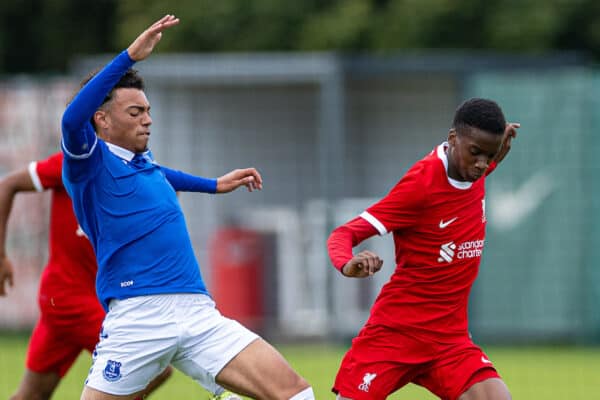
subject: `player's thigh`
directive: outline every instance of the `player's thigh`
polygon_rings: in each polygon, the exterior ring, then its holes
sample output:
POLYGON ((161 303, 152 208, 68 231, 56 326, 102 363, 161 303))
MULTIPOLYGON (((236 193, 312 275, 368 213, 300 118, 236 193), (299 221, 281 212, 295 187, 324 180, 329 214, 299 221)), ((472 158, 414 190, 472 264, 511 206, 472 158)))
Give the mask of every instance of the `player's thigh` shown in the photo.
POLYGON ((218 374, 230 361, 250 344, 258 338, 258 336, 234 320, 222 316, 215 306, 214 301, 205 295, 188 295, 177 295, 177 303, 178 325, 181 332, 176 353, 171 360, 171 364, 176 368, 193 379, 210 392, 215 393, 221 389, 215 381, 218 374))
POLYGON ((27 351, 26 362, 27 369, 41 374, 52 373, 56 373, 60 377, 64 376, 75 361, 82 349, 81 345, 70 336, 75 335, 74 331, 65 331, 56 327, 53 323, 50 318, 41 318, 36 325, 32 333, 27 351))
MULTIPOLYGON (((501 381, 500 377, 493 364, 485 353, 476 345, 469 340, 463 341, 465 342, 445 345, 439 344, 437 348, 439 356, 429 366, 426 371, 415 378, 413 382, 426 388, 439 397, 445 399, 458 399, 476 385, 484 381, 495 380, 501 381)), ((486 400, 488 397, 472 397, 481 400, 486 400)), ((489 399, 506 399, 503 397, 492 397, 489 399)))
POLYGON ((114 395, 106 393, 90 387, 89 386, 85 386, 81 395, 80 400, 133 400, 142 394, 142 391, 135 393, 127 395, 114 395))
POLYGON ((130 395, 141 391, 167 367, 176 350, 180 331, 173 316, 177 308, 172 296, 140 296, 122 300, 112 300, 110 306, 110 310, 105 319, 99 341, 93 354, 91 367, 85 385, 91 389, 103 393, 109 393, 120 398, 126 398, 130 395))
POLYGON ((220 371, 216 378, 218 383, 232 390, 255 398, 266 399, 288 399, 310 386, 308 383, 296 373, 280 353, 264 340, 259 338, 254 341, 241 351, 220 371))
POLYGON ((172 368, 169 366, 159 375, 153 380, 150 383, 144 390, 128 395, 112 395, 90 387, 89 386, 85 386, 81 396, 81 400, 124 400, 144 398, 155 390, 165 382, 172 374, 172 368))
POLYGON ((343 398, 349 398, 357 400, 370 399, 384 399, 411 381, 426 369, 435 353, 429 344, 418 341, 415 337, 400 331, 381 326, 366 325, 352 341, 352 345, 343 358, 334 381, 332 391, 343 398))
POLYGON ((410 382, 413 377, 418 374, 423 366, 417 365, 404 364, 386 360, 385 357, 372 356, 369 352, 362 352, 360 348, 352 347, 343 358, 333 385, 332 391, 338 395, 337 399, 371 400, 385 399, 392 393, 410 382))
POLYGON ((464 393, 457 400, 510 400, 511 396, 505 383, 499 378, 490 378, 474 384, 464 393))
POLYGON ((89 306, 89 311, 85 317, 77 321, 77 327, 72 328, 71 330, 76 333, 74 340, 84 349, 92 353, 99 340, 99 335, 101 331, 105 315, 102 309, 91 309, 89 306))
POLYGON ((155 378, 150 382, 143 392, 146 395, 148 395, 157 389, 165 383, 171 376, 173 372, 173 368, 169 365, 155 378))
POLYGON ((27 369, 24 374, 23 378, 16 393, 9 400, 45 400, 50 398, 60 381, 61 377, 56 372, 40 373, 34 372, 27 369))

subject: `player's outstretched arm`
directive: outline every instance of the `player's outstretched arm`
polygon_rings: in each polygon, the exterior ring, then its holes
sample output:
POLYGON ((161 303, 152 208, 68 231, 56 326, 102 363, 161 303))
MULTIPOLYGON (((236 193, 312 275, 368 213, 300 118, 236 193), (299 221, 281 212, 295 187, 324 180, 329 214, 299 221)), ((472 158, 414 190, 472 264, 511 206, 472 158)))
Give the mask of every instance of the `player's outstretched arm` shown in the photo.
POLYGON ((89 121, 102 103, 106 96, 123 75, 136 61, 140 61, 148 57, 160 39, 163 31, 179 23, 179 19, 167 14, 144 31, 134 40, 130 46, 116 57, 91 79, 78 93, 68 106, 62 117, 63 149, 72 154, 77 155, 87 154, 94 146, 96 140, 96 134, 89 121))
POLYGON ((359 278, 371 276, 380 270, 383 264, 383 260, 376 254, 367 250, 365 250, 360 252, 347 262, 342 269, 342 273, 346 276, 359 278))
POLYGON ((517 135, 517 129, 520 128, 520 123, 507 123, 506 126, 503 139, 501 148, 499 152, 494 160, 498 165, 506 156, 511 148, 512 141, 517 135))
POLYGON ((17 193, 21 191, 31 191, 36 190, 27 169, 22 169, 9 174, 0 180, 0 296, 6 295, 6 287, 13 287, 13 267, 11 262, 6 253, 6 232, 9 216, 11 211, 14 198, 17 193))
POLYGON ((249 191, 258 190, 262 189, 262 178, 259 172, 254 168, 236 169, 216 179, 192 175, 181 171, 172 169, 164 166, 159 166, 167 179, 173 188, 178 192, 182 191, 187 192, 218 193, 228 193, 242 186, 246 186, 249 191))
POLYGON ((176 25, 179 23, 179 19, 172 15, 165 15, 140 34, 132 43, 128 48, 127 51, 131 59, 137 62, 146 59, 152 52, 157 43, 160 41, 163 31, 176 25))
POLYGON ((249 192, 262 189, 262 178, 259 172, 254 168, 246 168, 244 169, 236 169, 218 178, 217 179, 217 188, 216 193, 227 193, 233 191, 242 186, 245 186, 249 192))

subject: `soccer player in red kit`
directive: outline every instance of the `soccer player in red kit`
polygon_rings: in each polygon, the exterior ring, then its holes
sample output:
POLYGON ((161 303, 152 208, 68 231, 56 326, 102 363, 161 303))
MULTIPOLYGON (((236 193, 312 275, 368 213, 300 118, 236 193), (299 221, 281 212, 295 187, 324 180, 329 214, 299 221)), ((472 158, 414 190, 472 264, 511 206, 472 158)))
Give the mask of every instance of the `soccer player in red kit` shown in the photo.
POLYGON ((370 207, 358 217, 335 229, 328 239, 328 251, 333 264, 344 275, 350 277, 368 277, 380 269, 383 262, 375 253, 366 250, 353 255, 352 248, 371 236, 393 233, 397 266, 389 281, 384 285, 371 310, 369 318, 343 359, 333 387, 339 399, 383 399, 410 382, 423 386, 440 398, 446 400, 509 400, 510 393, 488 357, 471 339, 468 331, 467 308, 469 292, 477 275, 485 237, 485 178, 507 154, 519 124, 507 123, 499 106, 493 101, 475 98, 464 102, 457 110, 447 140, 411 168, 385 197, 370 207))
MULTIPOLYGON (((6 254, 6 228, 14 197, 18 192, 52 190, 49 235, 49 258, 40 280, 38 298, 40 317, 32 333, 28 349, 25 374, 17 391, 10 400, 39 399, 49 399, 60 381, 74 362, 82 350, 93 351, 98 340, 105 313, 96 296, 95 285, 97 266, 92 246, 79 227, 73 212, 71 201, 62 184, 62 167, 63 153, 59 152, 44 160, 30 163, 28 167, 13 172, 0 179, 0 296, 7 294, 4 286, 13 284, 13 266, 6 254)), ((172 373, 169 367, 147 387, 149 393, 172 373)))

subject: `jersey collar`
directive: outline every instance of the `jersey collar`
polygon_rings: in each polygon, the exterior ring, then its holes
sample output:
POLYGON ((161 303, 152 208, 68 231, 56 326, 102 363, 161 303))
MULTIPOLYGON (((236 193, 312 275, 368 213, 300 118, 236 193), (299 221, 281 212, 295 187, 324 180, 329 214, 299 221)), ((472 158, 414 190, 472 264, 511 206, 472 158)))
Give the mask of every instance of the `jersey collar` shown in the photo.
POLYGON ((443 162, 445 173, 446 171, 446 176, 451 186, 458 189, 464 190, 468 189, 472 186, 472 182, 464 181, 459 181, 452 178, 448 176, 448 160, 446 150, 448 147, 448 142, 444 142, 437 147, 437 155, 439 159, 443 162))
MULTIPOLYGON (((128 162, 130 162, 136 154, 127 149, 121 147, 111 143, 106 142, 107 147, 112 153, 128 162)), ((147 158, 149 158, 152 162, 152 158, 150 150, 148 150, 140 154, 147 158)))

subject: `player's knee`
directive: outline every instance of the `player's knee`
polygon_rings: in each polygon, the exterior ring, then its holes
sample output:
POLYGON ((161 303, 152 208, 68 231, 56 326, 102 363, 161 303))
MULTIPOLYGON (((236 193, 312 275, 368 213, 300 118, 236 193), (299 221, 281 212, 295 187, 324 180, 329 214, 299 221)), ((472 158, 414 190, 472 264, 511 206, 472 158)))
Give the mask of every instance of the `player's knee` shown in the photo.
POLYGON ((315 398, 314 393, 311 386, 308 386, 308 387, 304 389, 290 398, 289 400, 314 400, 315 398))

